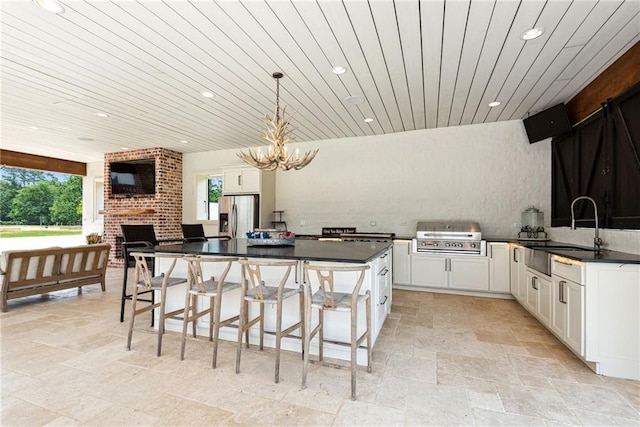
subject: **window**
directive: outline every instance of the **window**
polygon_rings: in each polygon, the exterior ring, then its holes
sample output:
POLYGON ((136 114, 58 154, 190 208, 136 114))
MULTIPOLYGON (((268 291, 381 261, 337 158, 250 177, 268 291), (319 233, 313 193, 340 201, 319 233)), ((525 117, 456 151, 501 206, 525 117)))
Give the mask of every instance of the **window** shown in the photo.
POLYGON ((201 175, 197 177, 196 196, 196 200, 197 204, 196 209, 196 218, 199 220, 204 220, 217 221, 219 212, 218 205, 218 201, 222 194, 222 175, 219 175, 201 175))

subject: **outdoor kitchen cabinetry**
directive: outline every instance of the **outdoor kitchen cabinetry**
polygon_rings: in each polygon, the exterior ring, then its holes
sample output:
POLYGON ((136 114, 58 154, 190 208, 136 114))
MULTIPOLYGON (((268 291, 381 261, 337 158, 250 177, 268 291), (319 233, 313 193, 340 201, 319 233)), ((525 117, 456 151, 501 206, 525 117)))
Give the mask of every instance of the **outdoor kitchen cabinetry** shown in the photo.
POLYGON ((223 169, 223 194, 259 194, 261 191, 261 171, 254 168, 236 168, 232 169, 223 169))
POLYGON ((525 278, 526 267, 524 262, 525 256, 525 248, 520 246, 511 245, 509 246, 510 268, 510 287, 511 293, 517 301, 524 305, 526 287, 525 278))
POLYGON ((393 248, 393 283, 401 285, 411 285, 411 248, 412 242, 409 240, 395 240, 393 248))
POLYGON ((488 261, 487 257, 457 256, 459 257, 421 254, 413 254, 411 258, 411 275, 413 286, 440 288, 446 288, 477 291, 487 291, 489 287, 488 261))
POLYGON ((546 326, 550 325, 552 301, 552 284, 550 278, 531 269, 527 269, 525 274, 526 292, 526 296, 525 307, 542 323, 546 326))
POLYGON ((489 290, 493 292, 499 292, 510 293, 510 276, 509 253, 509 245, 506 243, 489 243, 488 247, 489 253, 489 290))
POLYGON ((552 317, 549 327, 561 340, 578 354, 584 356, 583 344, 584 324, 584 288, 582 284, 582 269, 580 265, 563 261, 553 257, 551 266, 552 270, 552 317))

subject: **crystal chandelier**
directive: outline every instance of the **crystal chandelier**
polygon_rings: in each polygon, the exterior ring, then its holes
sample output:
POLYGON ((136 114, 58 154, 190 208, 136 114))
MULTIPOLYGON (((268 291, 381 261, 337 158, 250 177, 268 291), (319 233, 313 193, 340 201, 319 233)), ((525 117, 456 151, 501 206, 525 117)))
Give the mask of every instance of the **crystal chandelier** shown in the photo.
POLYGON ((274 72, 273 77, 276 81, 276 104, 275 113, 273 117, 266 116, 265 121, 267 128, 263 138, 272 144, 269 148, 268 152, 265 156, 259 147, 255 152, 250 149, 246 152, 240 151, 237 155, 245 162, 257 168, 272 171, 279 168, 284 171, 292 169, 298 170, 303 168, 311 162, 317 153, 318 149, 306 152, 301 158, 298 149, 295 149, 294 153, 288 154, 286 145, 292 138, 292 129, 287 129, 290 123, 288 119, 285 119, 285 108, 282 109, 282 116, 280 115, 279 98, 279 79, 283 77, 282 72, 274 72))

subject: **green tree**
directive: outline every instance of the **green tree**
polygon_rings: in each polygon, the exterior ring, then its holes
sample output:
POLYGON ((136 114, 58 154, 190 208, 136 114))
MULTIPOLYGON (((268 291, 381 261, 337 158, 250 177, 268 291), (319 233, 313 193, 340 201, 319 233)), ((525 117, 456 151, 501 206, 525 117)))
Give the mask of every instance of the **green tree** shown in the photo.
POLYGON ((59 185, 56 181, 41 181, 32 185, 19 189, 12 201, 10 215, 12 220, 17 223, 24 224, 51 224, 50 211, 53 204, 59 185))
POLYGON ((219 178, 210 178, 209 181, 209 203, 217 203, 219 198, 222 194, 222 180, 219 178))
POLYGON ((82 178, 79 176, 72 176, 65 182, 58 184, 58 190, 50 210, 52 222, 64 225, 77 225, 81 224, 82 218, 82 178))
POLYGON ((55 181, 57 180, 53 174, 42 171, 9 167, 2 168, 2 180, 7 182, 17 188, 21 188, 35 184, 41 181, 55 181))
POLYGON ((12 201, 19 189, 18 187, 12 184, 7 181, 2 180, 0 183, 0 221, 5 222, 11 220, 10 214, 12 201))

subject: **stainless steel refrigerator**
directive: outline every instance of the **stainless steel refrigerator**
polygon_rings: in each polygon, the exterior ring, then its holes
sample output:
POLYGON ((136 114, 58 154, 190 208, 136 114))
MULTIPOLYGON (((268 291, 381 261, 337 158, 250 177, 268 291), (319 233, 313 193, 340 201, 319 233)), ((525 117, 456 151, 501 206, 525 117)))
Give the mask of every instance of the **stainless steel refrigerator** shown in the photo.
POLYGON ((218 199, 219 209, 219 234, 224 235, 228 235, 234 238, 246 238, 246 233, 259 227, 260 202, 259 195, 238 195, 234 196, 223 196, 218 199))

